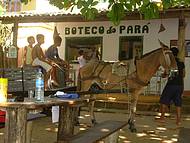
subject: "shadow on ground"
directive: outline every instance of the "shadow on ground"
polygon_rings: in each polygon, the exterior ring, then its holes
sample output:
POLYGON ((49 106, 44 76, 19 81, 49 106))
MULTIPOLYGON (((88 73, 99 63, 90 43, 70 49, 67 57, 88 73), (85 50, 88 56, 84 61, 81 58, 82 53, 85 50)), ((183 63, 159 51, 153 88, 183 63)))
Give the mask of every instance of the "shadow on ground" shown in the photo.
MULTIPOLYGON (((178 138, 183 138, 183 142, 180 143, 186 143, 185 141, 189 140, 188 141, 187 143, 189 143, 190 132, 189 129, 185 129, 189 127, 190 129, 190 115, 185 115, 183 118, 182 126, 186 128, 182 128, 175 125, 175 119, 173 115, 167 117, 166 123, 159 123, 155 122, 154 117, 155 119, 155 113, 149 112, 139 112, 136 117, 136 121, 137 133, 131 133, 128 128, 128 126, 127 126, 120 131, 119 138, 119 143, 138 143, 142 142, 147 143, 174 143, 178 141, 178 138)), ((53 143, 56 141, 57 125, 58 124, 52 124, 51 121, 51 117, 47 117, 39 119, 33 122, 32 143, 53 143)), ((96 118, 98 122, 100 122, 108 120, 117 120, 124 121, 128 119, 128 113, 127 115, 124 111, 118 110, 113 110, 115 111, 105 112, 95 112, 96 118)), ((79 132, 81 130, 85 130, 89 128, 91 126, 88 112, 84 111, 83 111, 80 118, 80 122, 81 124, 79 128, 79 126, 75 127, 75 133, 79 132)), ((4 131, 4 129, 0 129, 0 143, 3 143, 4 131)))

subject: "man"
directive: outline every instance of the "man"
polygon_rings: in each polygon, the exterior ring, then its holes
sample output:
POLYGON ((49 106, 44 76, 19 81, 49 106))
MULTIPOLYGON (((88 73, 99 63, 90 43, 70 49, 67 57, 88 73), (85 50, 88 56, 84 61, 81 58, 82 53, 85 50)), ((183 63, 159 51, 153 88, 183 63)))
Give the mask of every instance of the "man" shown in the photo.
POLYGON ((55 60, 61 60, 61 58, 59 56, 58 52, 58 48, 56 47, 59 47, 61 45, 62 39, 60 36, 56 36, 54 39, 54 44, 50 46, 47 50, 45 54, 48 59, 55 60))
POLYGON ((54 37, 54 44, 49 47, 45 53, 45 55, 48 59, 49 60, 55 62, 58 66, 63 67, 63 69, 65 72, 65 80, 68 81, 69 79, 69 69, 70 67, 68 63, 60 58, 58 52, 58 47, 61 45, 62 39, 61 37, 57 35, 57 36, 54 37))
MULTIPOLYGON (((45 69, 46 72, 45 77, 45 81, 47 81, 48 80, 50 75, 51 75, 52 80, 51 82, 55 85, 57 86, 58 85, 56 81, 55 70, 55 69, 52 65, 54 64, 52 63, 46 59, 46 58, 41 47, 41 46, 44 42, 44 35, 40 34, 39 33, 36 37, 37 43, 34 47, 32 51, 32 58, 33 60, 32 65, 34 66, 38 65, 42 67, 44 69, 45 69)), ((44 84, 46 84, 45 87, 47 86, 47 82, 44 84)))
POLYGON ((178 71, 176 71, 170 72, 170 73, 167 84, 166 85, 164 89, 160 98, 160 109, 161 115, 159 119, 156 120, 162 122, 166 121, 164 119, 164 118, 167 106, 169 106, 171 103, 172 100, 176 107, 176 125, 180 125, 181 123, 181 113, 182 99, 182 95, 184 87, 184 82, 183 78, 185 77, 185 66, 183 62, 179 61, 179 60, 177 57, 179 51, 178 50, 176 47, 171 48, 171 50, 175 57, 178 69, 178 71))
POLYGON ((82 50, 81 50, 77 53, 79 54, 79 58, 78 56, 77 59, 79 63, 79 68, 82 68, 85 64, 86 66, 86 59, 84 55, 84 51, 82 50))
POLYGON ((97 47, 92 47, 91 51, 92 50, 90 53, 89 57, 90 61, 89 59, 90 62, 95 62, 99 60, 100 58, 99 59, 100 55, 99 51, 95 48, 97 47))

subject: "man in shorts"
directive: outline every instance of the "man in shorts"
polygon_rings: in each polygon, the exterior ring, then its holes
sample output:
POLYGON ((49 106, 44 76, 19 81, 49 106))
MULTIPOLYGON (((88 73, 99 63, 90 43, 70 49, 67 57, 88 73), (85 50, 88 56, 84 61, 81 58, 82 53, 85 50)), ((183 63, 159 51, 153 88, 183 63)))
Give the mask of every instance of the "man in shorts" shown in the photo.
POLYGON ((166 121, 164 120, 166 109, 171 103, 172 102, 175 104, 176 108, 176 125, 180 125, 181 123, 181 113, 182 99, 182 95, 184 88, 184 79, 183 79, 185 76, 185 67, 184 62, 179 61, 179 60, 177 57, 179 50, 175 47, 174 47, 170 49, 175 57, 178 69, 177 71, 170 72, 170 73, 167 84, 166 85, 164 89, 160 98, 160 109, 161 115, 159 119, 156 120, 162 122, 166 121))

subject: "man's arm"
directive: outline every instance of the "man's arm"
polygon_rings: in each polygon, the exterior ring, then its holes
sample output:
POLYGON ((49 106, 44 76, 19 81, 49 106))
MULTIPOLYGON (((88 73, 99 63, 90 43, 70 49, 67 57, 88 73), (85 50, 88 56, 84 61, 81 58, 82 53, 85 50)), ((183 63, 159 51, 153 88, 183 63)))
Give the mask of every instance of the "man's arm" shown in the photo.
POLYGON ((26 58, 27 50, 27 46, 25 46, 23 50, 24 54, 23 57, 24 55, 23 59, 23 63, 25 66, 26 62, 26 58))
POLYGON ((41 47, 37 47, 36 51, 37 49, 37 52, 36 53, 39 60, 43 61, 49 64, 51 64, 51 62, 47 60, 43 52, 41 47))
POLYGON ((183 72, 183 76, 184 78, 186 73, 184 68, 183 72))

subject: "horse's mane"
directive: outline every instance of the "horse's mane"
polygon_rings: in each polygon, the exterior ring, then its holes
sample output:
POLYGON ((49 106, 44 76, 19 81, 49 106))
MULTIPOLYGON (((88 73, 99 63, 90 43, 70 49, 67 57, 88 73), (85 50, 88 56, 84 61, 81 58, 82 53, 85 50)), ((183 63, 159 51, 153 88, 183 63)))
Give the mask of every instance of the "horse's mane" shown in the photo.
POLYGON ((160 50, 161 49, 163 48, 159 48, 157 49, 156 49, 150 52, 143 55, 142 56, 141 58, 143 58, 155 52, 160 50))

